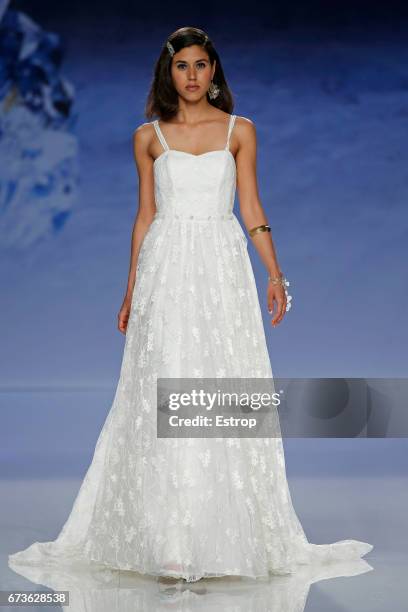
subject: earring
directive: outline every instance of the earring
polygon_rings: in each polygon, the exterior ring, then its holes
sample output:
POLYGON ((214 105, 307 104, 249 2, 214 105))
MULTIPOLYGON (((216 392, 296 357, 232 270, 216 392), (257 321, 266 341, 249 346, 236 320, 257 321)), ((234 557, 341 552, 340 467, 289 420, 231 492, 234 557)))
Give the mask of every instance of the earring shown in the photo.
POLYGON ((208 90, 208 94, 210 98, 210 99, 214 99, 219 95, 220 91, 219 87, 212 81, 211 82, 208 90))

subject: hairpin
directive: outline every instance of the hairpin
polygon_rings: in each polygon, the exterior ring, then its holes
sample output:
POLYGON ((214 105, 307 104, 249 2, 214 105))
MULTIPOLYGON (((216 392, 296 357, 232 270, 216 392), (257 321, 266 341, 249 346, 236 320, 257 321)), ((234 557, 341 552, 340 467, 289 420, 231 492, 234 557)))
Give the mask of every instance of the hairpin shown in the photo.
MULTIPOLYGON (((175 50, 173 46, 170 41, 167 41, 166 44, 167 47, 171 56, 172 56, 175 54, 175 50)), ((203 44, 204 46, 207 42, 208 40, 208 36, 206 33, 205 35, 203 44)))

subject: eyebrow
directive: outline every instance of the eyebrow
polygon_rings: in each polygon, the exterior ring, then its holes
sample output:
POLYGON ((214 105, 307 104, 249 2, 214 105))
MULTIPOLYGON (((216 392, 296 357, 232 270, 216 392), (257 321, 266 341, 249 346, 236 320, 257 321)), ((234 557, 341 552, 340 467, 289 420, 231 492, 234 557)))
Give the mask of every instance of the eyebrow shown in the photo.
MULTIPOLYGON (((207 62, 209 61, 208 58, 201 58, 193 61, 196 61, 194 62, 203 61, 207 61, 207 62)), ((183 60, 179 59, 180 60, 176 60, 176 63, 181 62, 188 63, 187 60, 183 60)))

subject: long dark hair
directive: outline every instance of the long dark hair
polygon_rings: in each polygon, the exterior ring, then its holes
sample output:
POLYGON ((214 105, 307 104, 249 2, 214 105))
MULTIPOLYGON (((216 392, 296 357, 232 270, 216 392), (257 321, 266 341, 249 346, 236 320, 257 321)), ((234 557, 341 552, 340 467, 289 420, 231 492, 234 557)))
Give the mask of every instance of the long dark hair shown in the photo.
POLYGON ((154 69, 154 75, 145 108, 145 115, 149 120, 156 116, 165 121, 174 117, 178 110, 178 94, 172 82, 171 69, 172 57, 166 44, 169 40, 176 53, 185 47, 196 45, 202 46, 208 54, 211 66, 216 59, 216 66, 213 81, 218 87, 220 91, 216 98, 210 99, 207 92, 207 100, 211 105, 231 114, 234 106, 232 94, 227 84, 219 56, 211 40, 203 30, 193 27, 184 27, 177 30, 166 39, 154 69))

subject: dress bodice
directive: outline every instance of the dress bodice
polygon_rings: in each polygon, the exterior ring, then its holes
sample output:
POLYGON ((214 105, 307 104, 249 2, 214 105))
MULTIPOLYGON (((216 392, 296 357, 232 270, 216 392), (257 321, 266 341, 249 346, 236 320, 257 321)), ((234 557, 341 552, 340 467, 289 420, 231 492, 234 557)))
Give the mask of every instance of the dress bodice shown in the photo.
POLYGON ((154 162, 155 196, 157 215, 168 215, 192 218, 218 217, 232 214, 234 203, 236 187, 236 169, 235 160, 229 148, 230 135, 234 124, 236 115, 231 115, 228 128, 227 140, 225 148, 206 152, 198 155, 169 148, 160 128, 158 120, 152 122, 164 150, 154 162))

